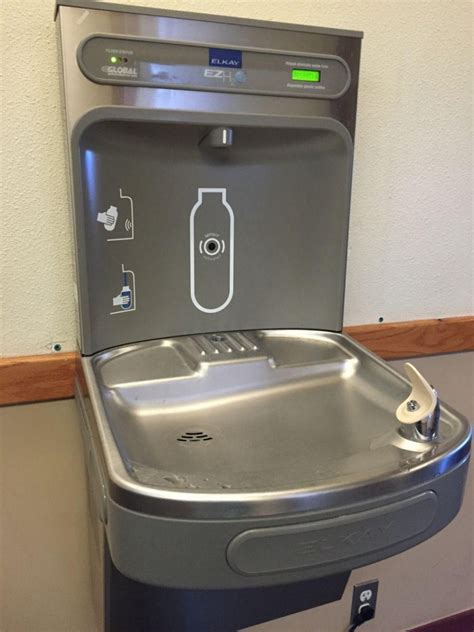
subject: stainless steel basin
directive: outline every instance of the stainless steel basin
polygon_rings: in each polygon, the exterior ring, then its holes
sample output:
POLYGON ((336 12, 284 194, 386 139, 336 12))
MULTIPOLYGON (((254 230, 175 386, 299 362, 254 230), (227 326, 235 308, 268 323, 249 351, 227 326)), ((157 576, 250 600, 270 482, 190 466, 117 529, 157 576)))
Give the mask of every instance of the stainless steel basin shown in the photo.
POLYGON ((463 459, 468 452, 469 427, 466 421, 443 406, 438 441, 425 444, 405 439, 400 433, 395 410, 411 390, 407 381, 385 363, 343 334, 287 330, 190 336, 137 344, 101 353, 83 362, 96 395, 94 405, 109 475, 121 492, 143 500, 143 508, 152 513, 209 518, 256 515, 273 515, 331 507, 405 489, 432 479, 463 459))

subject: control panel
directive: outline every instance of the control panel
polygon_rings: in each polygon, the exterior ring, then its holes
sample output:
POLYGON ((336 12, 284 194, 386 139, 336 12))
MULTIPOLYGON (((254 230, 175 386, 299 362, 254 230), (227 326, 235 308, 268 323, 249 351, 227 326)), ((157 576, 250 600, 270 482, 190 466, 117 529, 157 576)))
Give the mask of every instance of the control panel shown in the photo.
POLYGON ((143 86, 148 87, 276 95, 331 99, 339 98, 350 85, 350 71, 344 60, 338 56, 295 54, 249 49, 221 48, 204 44, 195 44, 94 35, 83 42, 78 50, 78 63, 85 76, 96 83, 143 86))

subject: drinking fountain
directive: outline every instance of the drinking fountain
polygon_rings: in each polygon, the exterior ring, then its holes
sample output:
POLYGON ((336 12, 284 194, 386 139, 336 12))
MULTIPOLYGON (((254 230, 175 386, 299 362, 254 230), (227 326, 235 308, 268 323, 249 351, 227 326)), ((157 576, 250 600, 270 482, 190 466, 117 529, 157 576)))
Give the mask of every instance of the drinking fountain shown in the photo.
POLYGON ((86 461, 93 584, 102 629, 112 632, 235 630, 341 598, 352 570, 399 553, 431 537, 452 520, 461 506, 470 448, 470 428, 465 419, 439 400, 436 391, 410 363, 405 378, 342 331, 342 324, 361 32, 152 9, 82 0, 58 0, 56 12, 60 50, 74 230, 80 353, 77 364, 76 393, 86 461))

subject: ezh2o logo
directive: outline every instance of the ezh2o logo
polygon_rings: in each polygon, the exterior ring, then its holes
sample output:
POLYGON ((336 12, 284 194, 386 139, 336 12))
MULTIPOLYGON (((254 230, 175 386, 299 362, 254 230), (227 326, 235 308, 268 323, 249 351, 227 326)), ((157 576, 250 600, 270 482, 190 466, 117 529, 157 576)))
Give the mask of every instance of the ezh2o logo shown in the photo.
POLYGON ((209 48, 209 66, 213 66, 233 68, 242 68, 242 52, 237 50, 219 49, 213 48, 209 48))
POLYGON ((137 68, 131 68, 123 66, 109 66, 105 65, 101 67, 102 72, 109 74, 107 75, 123 76, 135 78, 137 77, 137 68))

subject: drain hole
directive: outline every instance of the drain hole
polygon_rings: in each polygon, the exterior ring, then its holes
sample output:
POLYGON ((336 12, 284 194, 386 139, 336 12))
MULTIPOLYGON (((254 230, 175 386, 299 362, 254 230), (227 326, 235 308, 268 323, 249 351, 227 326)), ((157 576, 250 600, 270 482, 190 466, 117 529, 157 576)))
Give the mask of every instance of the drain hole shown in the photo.
POLYGON ((194 442, 209 441, 213 439, 213 437, 207 433, 203 431, 188 431, 177 437, 177 441, 184 442, 194 442))

